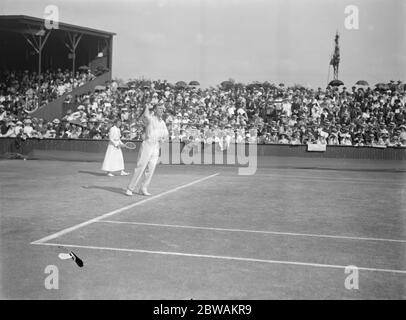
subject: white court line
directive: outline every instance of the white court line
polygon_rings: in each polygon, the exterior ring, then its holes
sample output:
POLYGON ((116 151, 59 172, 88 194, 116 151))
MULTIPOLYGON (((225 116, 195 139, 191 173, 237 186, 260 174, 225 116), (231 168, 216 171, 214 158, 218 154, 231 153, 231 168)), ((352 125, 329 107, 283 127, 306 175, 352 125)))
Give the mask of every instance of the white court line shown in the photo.
POLYGON ((339 236, 331 235, 313 234, 295 233, 268 231, 255 230, 243 229, 207 227, 189 226, 180 225, 164 224, 145 223, 139 222, 132 222, 109 220, 102 220, 96 222, 102 223, 129 224, 151 226, 164 227, 181 228, 190 229, 211 230, 216 231, 239 232, 269 234, 281 235, 298 236, 308 237, 329 238, 355 240, 379 241, 390 242, 395 242, 406 243, 406 240, 398 239, 373 238, 363 237, 339 236))
MULTIPOLYGON (((109 217, 147 202, 177 191, 181 189, 185 188, 216 176, 220 174, 218 173, 211 175, 191 182, 172 189, 159 194, 154 196, 152 196, 140 201, 115 210, 102 215, 84 222, 68 228, 62 230, 58 232, 35 241, 31 242, 31 244, 41 244, 50 240, 54 239, 63 235, 71 232, 88 225, 96 222, 107 217, 109 217)), ((123 192, 123 198, 125 195, 123 192)))
MULTIPOLYGON (((238 257, 228 256, 222 256, 199 254, 185 253, 177 252, 155 251, 135 249, 118 248, 110 247, 87 246, 81 245, 64 244, 54 243, 33 243, 33 244, 49 246, 59 246, 77 248, 100 250, 104 250, 126 252, 144 253, 151 254, 169 255, 176 256, 194 257, 201 258, 228 260, 251 262, 256 262, 274 264, 294 265, 314 267, 329 268, 344 269, 349 266, 326 264, 312 263, 289 261, 273 260, 259 259, 238 257)), ((392 273, 402 274, 406 274, 406 270, 402 270, 386 269, 376 268, 360 267, 356 266, 358 270, 392 273)))
POLYGON ((338 182, 346 182, 363 183, 381 185, 388 185, 388 184, 396 186, 405 186, 406 184, 402 183, 399 181, 382 180, 368 179, 364 179, 340 178, 336 179, 332 177, 328 177, 306 176, 290 175, 276 174, 259 174, 257 175, 266 177, 285 178, 289 178, 295 180, 299 180, 308 181, 306 180, 315 181, 338 182))

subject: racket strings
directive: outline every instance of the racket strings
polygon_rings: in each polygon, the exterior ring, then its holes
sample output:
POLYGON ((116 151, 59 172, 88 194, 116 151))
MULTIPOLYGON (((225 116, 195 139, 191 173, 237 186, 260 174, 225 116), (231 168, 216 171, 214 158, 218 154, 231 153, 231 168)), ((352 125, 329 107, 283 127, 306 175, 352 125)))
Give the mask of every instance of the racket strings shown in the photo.
POLYGON ((134 149, 136 148, 136 144, 132 142, 126 142, 125 145, 126 148, 130 149, 134 149))

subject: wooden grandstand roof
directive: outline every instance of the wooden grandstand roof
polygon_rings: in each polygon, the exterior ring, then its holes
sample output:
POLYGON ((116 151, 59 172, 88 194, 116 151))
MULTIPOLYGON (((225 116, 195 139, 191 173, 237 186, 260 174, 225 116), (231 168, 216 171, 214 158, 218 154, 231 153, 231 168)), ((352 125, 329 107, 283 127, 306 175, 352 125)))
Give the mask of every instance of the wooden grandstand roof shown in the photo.
MULTIPOLYGON (((30 16, 22 15, 0 15, 0 30, 12 31, 19 32, 26 32, 28 27, 37 30, 44 26, 45 19, 30 16)), ((89 35, 102 37, 109 38, 117 34, 115 33, 109 32, 86 27, 69 24, 68 23, 58 22, 60 27, 56 30, 75 32, 89 35)))

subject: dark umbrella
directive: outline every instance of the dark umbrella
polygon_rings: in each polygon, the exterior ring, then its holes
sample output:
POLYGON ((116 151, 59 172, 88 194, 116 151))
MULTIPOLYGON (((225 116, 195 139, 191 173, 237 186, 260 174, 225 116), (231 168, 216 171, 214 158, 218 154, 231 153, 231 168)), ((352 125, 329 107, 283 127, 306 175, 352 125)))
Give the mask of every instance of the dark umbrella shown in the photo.
POLYGON ((183 81, 178 81, 177 83, 176 81, 176 86, 179 87, 187 87, 187 83, 183 81))
POLYGON ((299 90, 304 90, 305 88, 305 87, 299 84, 297 84, 293 86, 294 89, 299 90))
POLYGON ((368 82, 364 80, 360 80, 356 82, 356 85, 365 86, 369 86, 368 82))
POLYGON ((340 86, 345 84, 340 80, 333 80, 329 82, 329 86, 340 86))
POLYGON ((228 89, 226 88, 231 88, 233 85, 234 84, 230 81, 223 81, 221 84, 222 87, 228 89))
POLYGON ((188 84, 191 86, 198 86, 201 84, 197 81, 192 81, 188 84))
POLYGON ((284 87, 285 85, 282 83, 279 84, 280 87, 284 87))
POLYGON ((146 80, 142 81, 140 84, 143 88, 150 89, 151 87, 151 82, 146 80))
POLYGON ((271 88, 276 87, 268 81, 264 81, 266 82, 262 83, 262 87, 267 88, 271 88))
POLYGON ((384 83, 377 83, 375 86, 377 90, 389 90, 389 85, 384 83))

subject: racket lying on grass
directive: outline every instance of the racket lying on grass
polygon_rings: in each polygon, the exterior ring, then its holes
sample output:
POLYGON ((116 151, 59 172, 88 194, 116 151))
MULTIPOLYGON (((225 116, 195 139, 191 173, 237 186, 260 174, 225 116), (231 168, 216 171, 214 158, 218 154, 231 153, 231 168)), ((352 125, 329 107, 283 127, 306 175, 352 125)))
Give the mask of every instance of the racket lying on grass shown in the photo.
POLYGON ((136 149, 136 144, 132 142, 127 142, 123 145, 126 146, 124 147, 131 150, 136 149))
POLYGON ((84 264, 82 260, 74 253, 68 249, 64 247, 60 246, 57 246, 60 248, 64 250, 69 253, 61 253, 57 256, 62 260, 72 259, 79 267, 83 267, 84 264))

